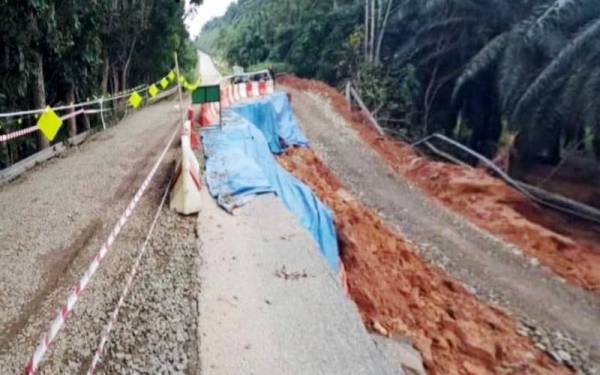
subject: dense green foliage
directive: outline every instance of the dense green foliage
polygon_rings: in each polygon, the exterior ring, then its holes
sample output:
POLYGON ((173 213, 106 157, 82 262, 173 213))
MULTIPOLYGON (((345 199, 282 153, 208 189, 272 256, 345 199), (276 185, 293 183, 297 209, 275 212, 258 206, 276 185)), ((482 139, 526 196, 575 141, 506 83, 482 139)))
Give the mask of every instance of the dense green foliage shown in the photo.
POLYGON ((442 132, 458 139, 489 156, 495 156, 502 134, 516 134, 517 156, 523 161, 538 159, 557 163, 564 148, 593 150, 600 158, 600 68, 595 62, 600 54, 600 2, 596 0, 381 0, 316 1, 305 0, 238 0, 223 17, 207 24, 197 43, 201 48, 220 55, 232 63, 249 66, 265 61, 285 63, 292 71, 302 76, 322 79, 341 87, 348 80, 352 80, 382 123, 399 134, 415 139, 433 132, 442 132), (380 46, 377 42, 379 31, 383 31, 380 46), (379 22, 367 22, 374 14, 379 22), (383 15, 389 6, 389 19, 383 15))
MULTIPOLYGON (((41 107, 47 103, 52 105, 83 100, 106 93, 122 91, 131 87, 157 80, 173 67, 173 52, 178 51, 183 70, 195 67, 196 54, 183 23, 184 3, 171 0, 0 0, 3 18, 0 29, 0 112, 41 107)), ((34 137, 23 137, 0 146, 0 168, 36 150, 34 137)), ((30 118, 0 119, 0 133, 29 126, 36 120, 30 118)), ((192 1, 199 5, 200 0, 192 1)))

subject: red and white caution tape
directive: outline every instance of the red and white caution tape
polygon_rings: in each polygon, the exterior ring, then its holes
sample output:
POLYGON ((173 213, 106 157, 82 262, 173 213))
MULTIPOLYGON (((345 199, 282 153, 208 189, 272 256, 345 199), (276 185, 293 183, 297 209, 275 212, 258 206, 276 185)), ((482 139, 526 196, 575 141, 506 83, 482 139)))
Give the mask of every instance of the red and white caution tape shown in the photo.
POLYGON ((82 109, 81 110, 75 111, 65 115, 61 116, 61 120, 65 120, 76 117, 77 116, 81 114, 86 113, 86 110, 82 109))
MULTIPOLYGON (((3 135, 0 135, 0 142, 5 142, 9 140, 17 138, 34 132, 39 130, 38 124, 24 129, 20 130, 3 135)), ((80 110, 61 116, 61 120, 66 120, 79 115, 83 113, 94 113, 96 112, 85 110, 80 110)))
POLYGON ((135 276, 138 270, 142 258, 145 253, 148 244, 161 213, 173 180, 173 177, 171 177, 156 213, 145 240, 137 256, 134 264, 130 272, 124 288, 118 302, 111 315, 109 322, 105 325, 102 336, 97 347, 96 351, 90 366, 87 372, 88 375, 94 374, 95 372, 104 348, 114 324, 115 324, 121 307, 122 307, 131 287, 135 276))
POLYGON ((68 296, 66 303, 62 305, 56 317, 52 323, 47 333, 43 336, 32 357, 25 367, 25 373, 30 374, 34 374, 37 370, 46 352, 71 312, 81 293, 84 290, 112 245, 127 222, 150 183, 179 131, 179 126, 173 133, 166 146, 157 160, 151 170, 111 232, 107 240, 106 240, 79 282, 74 286, 68 296))
MULTIPOLYGON (((140 85, 135 88, 125 91, 119 93, 115 93, 114 96, 105 98, 95 99, 84 102, 54 107, 52 108, 56 111, 60 111, 74 108, 78 108, 96 104, 100 101, 110 101, 122 98, 128 96, 135 91, 142 92, 149 90, 147 85, 140 85)), ((0 113, 0 118, 7 118, 12 117, 25 116, 44 113, 45 109, 35 109, 37 110, 15 111, 17 112, 0 113)))
POLYGON ((13 139, 32 133, 38 130, 38 127, 39 126, 35 125, 28 128, 20 130, 10 133, 4 135, 0 135, 0 142, 5 142, 9 140, 13 139))

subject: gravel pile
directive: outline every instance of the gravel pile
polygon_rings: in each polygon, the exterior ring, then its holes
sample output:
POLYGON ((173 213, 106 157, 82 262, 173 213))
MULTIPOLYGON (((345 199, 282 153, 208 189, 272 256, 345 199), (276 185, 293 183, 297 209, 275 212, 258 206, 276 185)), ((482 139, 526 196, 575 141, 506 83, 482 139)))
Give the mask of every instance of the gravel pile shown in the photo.
POLYGON ((150 243, 144 264, 125 303, 105 349, 103 360, 98 372, 110 374, 114 373, 127 374, 150 373, 160 374, 197 373, 199 366, 197 356, 198 351, 197 330, 197 301, 200 289, 198 278, 198 249, 193 227, 195 222, 194 218, 182 218, 170 211, 165 210, 157 228, 154 238, 150 243))

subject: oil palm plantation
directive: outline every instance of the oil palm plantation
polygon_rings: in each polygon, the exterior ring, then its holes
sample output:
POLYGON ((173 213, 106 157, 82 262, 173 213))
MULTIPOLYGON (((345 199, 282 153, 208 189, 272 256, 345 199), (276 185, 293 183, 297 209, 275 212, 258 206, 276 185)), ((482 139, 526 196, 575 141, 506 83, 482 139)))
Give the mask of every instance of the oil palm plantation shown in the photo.
POLYGON ((473 147, 489 155, 493 154, 504 123, 519 133, 517 143, 521 155, 527 160, 541 157, 556 161, 562 143, 574 143, 583 147, 585 134, 594 134, 597 155, 600 150, 600 91, 600 67, 594 64, 600 54, 600 2, 593 0, 485 0, 481 1, 459 0, 408 0, 403 4, 395 22, 405 30, 405 35, 392 55, 391 63, 416 65, 425 90, 421 99, 424 125, 430 129, 452 132, 458 122, 470 129, 470 142, 473 147))

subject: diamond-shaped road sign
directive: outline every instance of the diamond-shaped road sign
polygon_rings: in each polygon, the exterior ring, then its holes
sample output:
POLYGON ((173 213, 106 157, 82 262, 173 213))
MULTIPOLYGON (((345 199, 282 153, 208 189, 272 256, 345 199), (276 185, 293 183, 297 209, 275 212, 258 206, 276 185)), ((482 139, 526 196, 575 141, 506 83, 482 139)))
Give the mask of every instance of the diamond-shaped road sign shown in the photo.
POLYGON ((165 90, 169 83, 169 82, 166 78, 163 78, 160 82, 161 87, 165 90))
POLYGON ((152 85, 151 85, 149 89, 149 93, 151 97, 155 97, 158 93, 159 91, 158 87, 154 84, 152 85))
POLYGON ((37 125, 40 130, 46 137, 49 141, 53 141, 61 127, 63 122, 62 120, 54 111, 49 105, 41 116, 38 121, 37 125))
POLYGON ((129 102, 133 108, 138 108, 142 101, 142 98, 137 91, 134 91, 132 95, 130 96, 129 101, 129 102))

